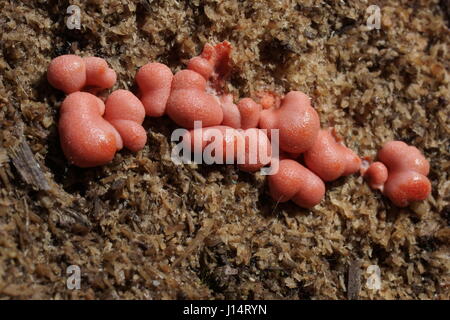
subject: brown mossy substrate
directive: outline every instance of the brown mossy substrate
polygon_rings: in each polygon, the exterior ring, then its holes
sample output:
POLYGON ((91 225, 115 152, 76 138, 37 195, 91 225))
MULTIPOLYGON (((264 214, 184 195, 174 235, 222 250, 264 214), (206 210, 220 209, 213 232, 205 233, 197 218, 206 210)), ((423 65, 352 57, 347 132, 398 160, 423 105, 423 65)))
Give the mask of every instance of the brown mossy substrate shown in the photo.
POLYGON ((239 1, 143 1, 113 0, 69 1, 80 6, 82 30, 69 30, 65 24, 68 1, 54 1, 2 1, 0 5, 0 145, 0 298, 180 299, 185 298, 345 299, 349 297, 367 299, 440 299, 449 297, 449 179, 449 60, 448 1, 403 0, 372 1, 382 8, 381 30, 367 30, 367 1, 239 1), (396 209, 385 198, 374 192, 356 175, 328 184, 326 198, 312 210, 303 210, 291 204, 278 205, 268 198, 264 177, 240 172, 234 166, 175 166, 170 159, 170 135, 175 126, 168 118, 147 119, 148 143, 137 155, 121 150, 111 164, 89 170, 68 166, 59 146, 57 131, 58 110, 64 95, 48 85, 45 73, 51 58, 68 53, 105 57, 119 75, 115 88, 133 88, 136 69, 149 61, 161 61, 177 72, 187 59, 199 53, 205 42, 215 43, 226 39, 233 44, 233 74, 228 88, 237 95, 250 96, 259 90, 273 90, 280 93, 300 89, 311 96, 324 126, 334 126, 348 145, 362 156, 372 156, 385 141, 397 138, 420 148, 431 162, 432 193, 428 200, 404 209, 396 209), (82 272, 81 290, 66 289, 66 267, 79 264, 82 272), (367 267, 374 264, 381 268, 382 289, 375 292, 366 287, 367 267))

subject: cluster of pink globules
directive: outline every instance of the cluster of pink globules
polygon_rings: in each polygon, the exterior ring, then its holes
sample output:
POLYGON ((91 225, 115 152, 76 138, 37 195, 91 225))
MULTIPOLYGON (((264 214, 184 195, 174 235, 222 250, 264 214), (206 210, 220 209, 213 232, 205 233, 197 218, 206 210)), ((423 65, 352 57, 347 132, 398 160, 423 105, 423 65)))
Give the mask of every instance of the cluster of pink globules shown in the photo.
POLYGON ((344 145, 333 129, 321 129, 319 116, 311 104, 310 98, 302 92, 292 91, 282 97, 269 93, 263 93, 258 102, 250 98, 244 98, 235 103, 232 95, 224 91, 224 80, 230 70, 229 63, 232 46, 226 41, 213 46, 206 44, 200 56, 192 58, 185 69, 174 74, 166 65, 159 63, 149 63, 141 67, 136 74, 136 82, 139 88, 137 96, 126 90, 115 90, 104 102, 94 94, 111 87, 116 83, 116 74, 103 59, 94 57, 83 58, 73 55, 66 55, 55 58, 49 66, 47 75, 50 84, 68 94, 62 105, 59 126, 62 150, 71 163, 81 167, 90 167, 105 164, 112 160, 116 151, 124 147, 132 151, 143 149, 148 136, 142 125, 145 116, 156 117, 167 115, 179 126, 190 130, 183 138, 183 143, 200 146, 200 153, 211 142, 209 133, 215 130, 222 132, 223 157, 227 156, 227 150, 236 150, 239 143, 246 145, 242 154, 234 154, 234 160, 240 157, 245 160, 238 163, 239 169, 253 173, 274 161, 278 161, 278 172, 268 176, 269 193, 275 201, 284 202, 291 200, 301 207, 309 208, 315 206, 323 199, 325 192, 325 183, 360 171, 369 182, 370 186, 383 192, 395 205, 403 207, 414 201, 426 199, 432 190, 428 179, 429 165, 419 150, 399 141, 388 142, 379 152, 377 162, 368 163, 344 145), (248 147, 246 137, 256 137, 257 151, 266 150, 270 160, 263 161, 262 155, 256 154, 257 163, 252 163, 248 161, 255 149, 248 147), (280 156, 271 158, 271 133, 273 129, 278 129, 280 156), (194 128, 195 121, 201 121, 202 128, 194 128))

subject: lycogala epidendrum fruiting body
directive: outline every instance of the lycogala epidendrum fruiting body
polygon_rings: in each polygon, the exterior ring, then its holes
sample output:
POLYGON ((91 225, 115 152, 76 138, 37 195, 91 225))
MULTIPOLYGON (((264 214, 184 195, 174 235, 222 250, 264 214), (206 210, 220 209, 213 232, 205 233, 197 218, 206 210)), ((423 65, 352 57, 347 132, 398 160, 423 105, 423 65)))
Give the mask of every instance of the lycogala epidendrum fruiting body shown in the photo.
POLYGON ((117 78, 116 72, 111 68, 109 68, 107 63, 104 59, 97 57, 85 57, 83 59, 86 65, 86 78, 85 89, 93 93, 96 93, 104 89, 112 88, 116 82, 117 78))
POLYGON ((325 186, 323 181, 319 177, 296 161, 289 159, 280 160, 278 171, 276 174, 268 176, 269 193, 274 200, 278 202, 285 202, 291 200, 298 205, 305 208, 310 208, 320 203, 325 193, 325 186))
MULTIPOLYGON (((238 167, 240 170, 248 172, 255 172, 259 170, 263 167, 267 165, 271 162, 272 154, 272 146, 270 141, 266 134, 265 130, 254 128, 250 128, 245 130, 239 131, 243 137, 244 141, 244 150, 239 150, 238 159, 237 158, 238 167)), ((273 168, 275 174, 278 168, 273 168)))
POLYGON ((105 103, 106 107, 104 117, 107 121, 113 125, 119 133, 122 139, 124 147, 134 152, 136 152, 144 148, 147 138, 147 134, 145 130, 142 126, 145 116, 145 110, 140 100, 132 93, 126 90, 120 89, 111 93, 105 103))
POLYGON ((107 63, 104 59, 96 57, 88 57, 84 58, 74 55, 62 55, 52 60, 47 71, 47 79, 52 86, 67 93, 67 94, 83 90, 94 90, 95 93, 103 89, 110 88, 116 83, 116 74, 114 70, 108 67, 107 63))
POLYGON ((59 125, 60 141, 64 153, 71 163, 81 167, 91 167, 105 164, 112 160, 116 152, 124 146, 133 151, 137 151, 143 148, 146 142, 147 135, 141 124, 144 118, 144 109, 141 103, 131 92, 124 90, 119 90, 112 93, 105 105, 101 99, 89 93, 83 92, 76 92, 68 95, 61 105, 59 125))
POLYGON ((430 168, 429 163, 417 148, 408 145, 401 141, 391 141, 386 143, 378 153, 378 158, 379 162, 372 163, 364 174, 365 178, 369 180, 369 185, 373 188, 380 189, 396 206, 403 207, 407 206, 413 201, 418 201, 426 199, 431 192, 431 184, 427 177, 430 168))
POLYGON ((215 46, 205 45, 203 52, 200 56, 192 58, 188 64, 188 69, 177 72, 172 80, 171 93, 168 100, 166 110, 169 117, 176 123, 182 127, 189 129, 194 128, 194 121, 201 121, 204 127, 215 126, 222 124, 235 126, 236 122, 236 114, 230 116, 227 113, 227 121, 223 124, 224 116, 224 110, 233 112, 238 110, 233 104, 231 96, 223 95, 222 91, 223 81, 229 71, 229 56, 231 52, 231 44, 225 41, 215 46), (223 108, 220 104, 224 104, 223 108))
POLYGON ((219 101, 222 108, 223 116, 222 125, 228 126, 234 128, 240 128, 241 126, 241 117, 240 112, 237 105, 233 102, 233 97, 231 94, 227 94, 221 96, 219 101))
POLYGON ((166 65, 159 63, 148 63, 139 69, 136 75, 136 82, 139 87, 140 93, 140 99, 145 108, 145 112, 147 116, 156 117, 160 117, 165 114, 167 101, 170 95, 173 76, 172 71, 166 65))
POLYGON ((215 90, 222 91, 223 83, 231 70, 230 63, 230 57, 232 49, 231 43, 224 41, 215 45, 205 44, 205 45, 200 56, 194 57, 190 59, 187 65, 187 69, 197 72, 210 82, 210 87, 215 90))
POLYGON ((237 107, 239 111, 240 117, 240 124, 239 128, 245 129, 254 128, 258 127, 260 116, 262 110, 262 106, 250 98, 243 98, 237 103, 237 107))
POLYGON ((357 172, 360 168, 361 164, 361 160, 353 151, 337 141, 335 137, 329 129, 321 129, 317 138, 311 148, 304 153, 304 159, 307 167, 325 181, 332 181, 344 176, 357 172))
POLYGON ((260 128, 267 129, 279 129, 280 149, 287 152, 294 153, 301 153, 311 148, 315 142, 320 128, 320 122, 318 114, 311 106, 309 97, 302 92, 294 91, 290 91, 283 99, 279 108, 270 108, 261 112, 259 123, 260 128))
POLYGON ((258 127, 260 116, 262 109, 261 105, 257 103, 251 98, 244 98, 240 100, 237 104, 234 103, 232 94, 225 94, 220 97, 220 104, 222 108, 223 114, 223 118, 222 125, 230 126, 230 127, 238 129, 238 128, 247 129, 254 128, 258 127))
POLYGON ((192 129, 194 126, 194 121, 202 121, 204 127, 220 125, 223 119, 223 112, 218 99, 214 96, 206 92, 207 82, 199 73, 189 70, 182 70, 175 74, 172 82, 171 93, 168 100, 166 110, 167 114, 172 120, 183 128, 192 129))
POLYGON ((49 82, 53 87, 63 91, 68 94, 74 92, 82 90, 86 83, 86 66, 85 61, 81 57, 74 55, 63 55, 57 57, 53 59, 48 67, 47 74, 47 78, 49 82))
POLYGON ((202 163, 211 164, 231 164, 235 163, 238 153, 239 146, 244 146, 244 141, 242 136, 233 128, 226 126, 213 126, 204 128, 200 125, 196 125, 196 128, 185 132, 182 142, 182 146, 185 150, 192 151, 196 155, 200 154, 202 163))
POLYGON ((220 125, 243 129, 256 128, 259 121, 259 117, 262 107, 250 98, 244 98, 235 105, 233 95, 224 91, 224 81, 230 71, 230 67, 229 63, 232 46, 226 41, 213 46, 206 44, 201 55, 193 58, 188 63, 188 69, 179 71, 174 77, 171 88, 171 93, 167 105, 166 112, 173 121, 185 128, 193 128, 194 121, 202 121, 204 127, 220 125))
POLYGON ((112 160, 117 150, 121 149, 123 145, 120 135, 116 129, 107 121, 103 117, 105 106, 102 100, 92 94, 84 92, 75 92, 68 95, 63 102, 60 111, 60 119, 58 125, 61 146, 63 151, 69 162, 80 167, 91 167, 105 164, 112 160))
POLYGON ((384 190, 384 185, 388 178, 388 170, 386 166, 381 162, 377 161, 378 162, 373 162, 369 167, 362 170, 362 173, 365 179, 369 180, 368 181, 369 186, 373 189, 377 189, 381 191, 382 193, 384 190))
POLYGON ((318 204, 324 196, 326 182, 360 171, 369 182, 370 187, 381 190, 396 206, 406 206, 412 201, 425 199, 431 193, 431 184, 427 178, 429 163, 417 149, 398 141, 389 142, 379 151, 378 160, 370 165, 344 144, 333 128, 321 130, 319 116, 307 95, 299 91, 292 91, 283 96, 271 91, 264 91, 253 93, 254 100, 249 97, 239 98, 228 92, 225 83, 231 70, 231 44, 225 41, 214 46, 206 44, 201 54, 189 60, 186 69, 173 74, 169 67, 161 63, 151 62, 141 67, 136 74, 136 82, 139 88, 137 96, 126 90, 117 90, 110 94, 105 103, 93 94, 111 87, 116 83, 116 74, 103 59, 95 57, 82 58, 74 55, 66 55, 55 58, 49 65, 47 76, 51 85, 69 94, 62 104, 59 125, 61 143, 64 153, 71 163, 81 167, 89 167, 105 164, 112 160, 116 151, 124 146, 134 152, 143 149, 147 139, 146 132, 142 125, 145 116, 158 117, 166 115, 182 128, 175 130, 171 138, 173 142, 183 140, 172 149, 172 160, 178 164, 191 160, 192 153, 196 163, 235 164, 240 170, 268 175, 269 194, 277 203, 291 200, 301 207, 309 208, 318 204))

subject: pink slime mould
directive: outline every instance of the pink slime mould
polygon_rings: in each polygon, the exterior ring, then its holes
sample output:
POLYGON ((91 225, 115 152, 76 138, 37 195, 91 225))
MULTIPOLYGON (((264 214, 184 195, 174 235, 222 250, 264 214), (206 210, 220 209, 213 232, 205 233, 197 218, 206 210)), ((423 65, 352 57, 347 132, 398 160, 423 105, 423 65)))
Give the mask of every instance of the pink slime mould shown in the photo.
POLYGON ((239 101, 237 105, 233 103, 233 96, 230 94, 226 94, 221 96, 220 100, 223 113, 224 117, 223 118, 222 125, 230 126, 237 129, 240 128, 244 129, 255 128, 258 126, 262 106, 250 98, 244 98, 239 101))
POLYGON ((105 110, 105 106, 102 100, 92 94, 84 92, 75 92, 68 95, 63 102, 60 111, 60 117, 58 126, 59 130, 61 146, 64 153, 69 162, 80 167, 91 167, 105 164, 112 160, 116 151, 122 148, 122 140, 119 134, 113 126, 102 117, 105 110))
POLYGON ((187 65, 187 68, 198 73, 211 82, 211 87, 220 92, 223 86, 223 81, 230 71, 230 58, 232 49, 231 45, 227 40, 214 46, 206 43, 201 54, 201 55, 190 59, 187 65))
POLYGON ((236 104, 234 104, 232 94, 226 94, 221 96, 219 100, 221 105, 223 114, 223 118, 222 125, 228 126, 234 128, 240 128, 241 126, 241 117, 240 112, 236 104))
POLYGON ((369 181, 370 186, 379 189, 398 207, 406 207, 413 201, 425 200, 431 192, 431 184, 427 177, 430 168, 429 163, 417 148, 408 145, 401 141, 391 141, 386 143, 378 153, 378 158, 379 162, 372 163, 364 174, 369 181), (388 174, 386 179, 386 171, 388 174))
POLYGON ((203 52, 200 56, 192 58, 188 63, 188 69, 180 71, 176 73, 172 82, 171 92, 167 103, 166 110, 169 117, 180 126, 190 129, 194 128, 194 121, 202 121, 203 127, 215 126, 222 124, 224 117, 224 112, 221 103, 225 104, 224 110, 235 109, 227 97, 220 98, 223 86, 222 81, 229 71, 229 58, 231 51, 231 44, 225 41, 215 46, 205 45, 203 52))
POLYGON ((188 69, 180 71, 175 75, 172 84, 172 89, 169 100, 167 104, 167 113, 171 119, 181 126, 187 128, 193 128, 193 123, 196 119, 202 121, 204 127, 219 125, 229 126, 235 128, 241 128, 245 129, 257 127, 261 106, 255 102, 250 98, 244 98, 236 105, 233 101, 233 95, 223 93, 224 80, 227 76, 230 70, 230 56, 232 48, 230 43, 226 41, 213 46, 206 44, 200 56, 192 58, 188 63, 188 69))
POLYGON ((323 181, 315 174, 294 160, 288 159, 284 159, 279 161, 279 171, 274 175, 269 175, 268 178, 269 193, 274 200, 280 202, 285 202, 291 200, 301 207, 310 208, 318 204, 324 196, 325 192, 325 186, 323 181))
POLYGON ((97 91, 112 87, 116 81, 116 74, 114 70, 110 68, 105 60, 97 57, 88 57, 84 58, 74 55, 62 55, 52 60, 48 68, 47 75, 47 79, 52 86, 68 94, 85 89, 97 91))
POLYGON ((232 95, 223 93, 223 81, 229 71, 229 64, 231 49, 231 44, 226 41, 215 46, 206 45, 201 55, 193 58, 188 63, 188 69, 179 71, 174 77, 168 67, 159 63, 150 63, 140 68, 136 76, 136 81, 139 87, 141 95, 140 99, 144 105, 148 116, 158 117, 166 114, 176 123, 185 128, 192 129, 194 121, 201 121, 204 127, 220 125, 246 129, 256 127, 258 123, 261 106, 248 97, 239 101, 238 105, 234 104, 232 95))
POLYGON ((237 105, 239 111, 240 117, 240 125, 238 128, 246 129, 259 127, 258 126, 260 118, 260 114, 262 110, 262 106, 250 98, 242 98, 237 105))
POLYGON ((85 82, 86 89, 96 93, 104 89, 113 87, 117 80, 117 76, 114 70, 108 67, 107 63, 104 59, 97 57, 87 57, 83 59, 86 65, 86 84, 85 82))
POLYGON ((332 181, 342 176, 345 176, 357 172, 361 165, 361 160, 352 150, 337 142, 335 136, 333 136, 330 130, 326 130, 322 129, 319 133, 317 138, 311 148, 304 153, 304 159, 307 167, 325 181, 332 181))
POLYGON ((331 181, 360 170, 372 188, 381 190, 396 206, 405 207, 412 201, 425 199, 431 193, 431 185, 428 179, 429 163, 417 149, 399 141, 388 142, 378 153, 378 161, 367 167, 355 153, 344 145, 333 129, 320 129, 319 117, 306 94, 298 91, 289 92, 283 98, 270 91, 256 93, 258 103, 250 98, 243 98, 235 105, 233 96, 224 90, 224 82, 230 71, 231 44, 226 41, 213 46, 206 43, 201 55, 189 60, 186 70, 182 70, 173 75, 169 67, 159 63, 149 63, 140 68, 135 77, 139 88, 139 99, 127 90, 115 90, 104 103, 93 94, 76 91, 85 90, 95 93, 103 89, 112 87, 116 81, 116 74, 103 59, 95 57, 80 58, 74 55, 66 55, 55 58, 49 65, 47 76, 51 85, 69 94, 62 104, 59 128, 63 152, 72 164, 82 167, 97 166, 111 161, 116 151, 124 146, 134 152, 144 148, 147 136, 142 124, 145 116, 159 117, 166 114, 177 124, 188 129, 194 128, 194 121, 202 121, 203 128, 193 129, 184 135, 182 143, 200 147, 193 152, 207 152, 214 145, 215 152, 220 149, 222 160, 234 162, 243 171, 254 172, 271 163, 278 162, 279 171, 268 177, 269 193, 274 200, 281 202, 291 200, 301 207, 309 208, 318 204, 325 194, 325 181, 331 181), (280 159, 272 158, 270 129, 279 129, 280 159), (302 154, 306 167, 297 161, 302 154), (262 129, 269 129, 268 135, 262 129))
POLYGON ((245 151, 238 155, 238 163, 237 165, 240 170, 248 172, 255 172, 259 170, 270 163, 272 154, 272 149, 271 143, 269 139, 264 131, 256 128, 250 128, 242 131, 242 135, 244 138, 245 147, 245 151))
POLYGON ((164 115, 167 101, 170 95, 173 76, 172 72, 166 65, 159 63, 148 63, 139 69, 136 75, 136 83, 138 84, 141 95, 140 99, 145 108, 146 116, 157 117, 164 115))
POLYGON ((298 91, 292 91, 287 94, 281 102, 280 108, 274 108, 263 110, 260 115, 259 127, 265 129, 279 129, 279 146, 281 150, 291 153, 301 153, 311 148, 315 142, 320 129, 320 123, 318 114, 311 106, 309 97, 303 93, 298 91))
POLYGON ((218 100, 216 97, 206 92, 207 82, 199 73, 189 70, 181 70, 174 75, 171 91, 167 104, 166 111, 169 117, 176 123, 182 127, 189 129, 194 128, 194 121, 202 121, 202 125, 205 127, 220 125, 223 119, 223 112, 218 100))
POLYGON ((65 155, 71 163, 81 167, 91 167, 105 164, 112 160, 116 151, 122 149, 123 145, 133 151, 142 149, 146 141, 146 132, 140 125, 144 118, 144 110, 139 100, 130 92, 123 90, 114 91, 107 101, 106 108, 102 100, 92 94, 84 92, 75 92, 68 95, 62 104, 60 113, 59 128, 61 146, 65 155))
POLYGON ((378 162, 374 162, 367 168, 362 170, 362 174, 364 178, 368 180, 369 186, 373 189, 377 189, 381 191, 382 193, 384 190, 384 185, 388 178, 388 170, 386 166, 381 162, 376 161, 378 162))
POLYGON ((147 138, 147 134, 145 130, 142 126, 145 116, 145 109, 141 102, 134 94, 129 91, 120 89, 115 91, 110 94, 105 103, 106 107, 105 110, 104 119, 111 123, 119 133, 123 141, 124 146, 131 151, 136 152, 144 148, 147 138))

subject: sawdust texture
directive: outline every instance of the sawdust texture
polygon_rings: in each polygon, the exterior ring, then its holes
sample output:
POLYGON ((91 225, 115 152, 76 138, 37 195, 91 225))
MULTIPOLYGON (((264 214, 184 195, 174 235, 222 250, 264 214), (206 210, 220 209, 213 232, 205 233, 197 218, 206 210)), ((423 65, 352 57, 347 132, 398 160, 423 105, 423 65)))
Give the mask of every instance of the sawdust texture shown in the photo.
POLYGON ((428 0, 370 1, 382 8, 381 29, 369 31, 366 24, 368 1, 355 1, 162 1, 97 0, 83 1, 6 1, 0 1, 0 298, 103 299, 350 299, 449 299, 450 271, 449 242, 449 100, 450 59, 448 1, 428 0), (432 194, 428 200, 399 210, 356 175, 328 184, 326 198, 312 210, 302 210, 292 204, 277 205, 268 196, 263 175, 243 173, 232 166, 175 165, 170 159, 170 135, 176 127, 168 118, 146 119, 144 126, 149 130, 147 146, 136 154, 122 150, 109 165, 85 170, 68 165, 61 151, 57 133, 58 110, 65 95, 49 86, 45 71, 52 58, 62 54, 96 55, 105 58, 119 74, 116 88, 135 90, 134 77, 137 69, 149 61, 166 62, 174 72, 184 67, 186 60, 199 53, 204 44, 229 40, 234 47, 232 76, 227 88, 237 96, 251 96, 261 89, 280 93, 299 89, 310 95, 325 127, 333 125, 349 147, 363 156, 373 156, 386 140, 399 139, 418 147, 431 162, 432 194), (81 8, 81 30, 68 30, 66 9, 71 3, 81 8), (81 290, 66 289, 67 266, 81 266, 81 290), (371 290, 366 284, 370 265, 378 265, 381 271, 381 290, 371 290))

